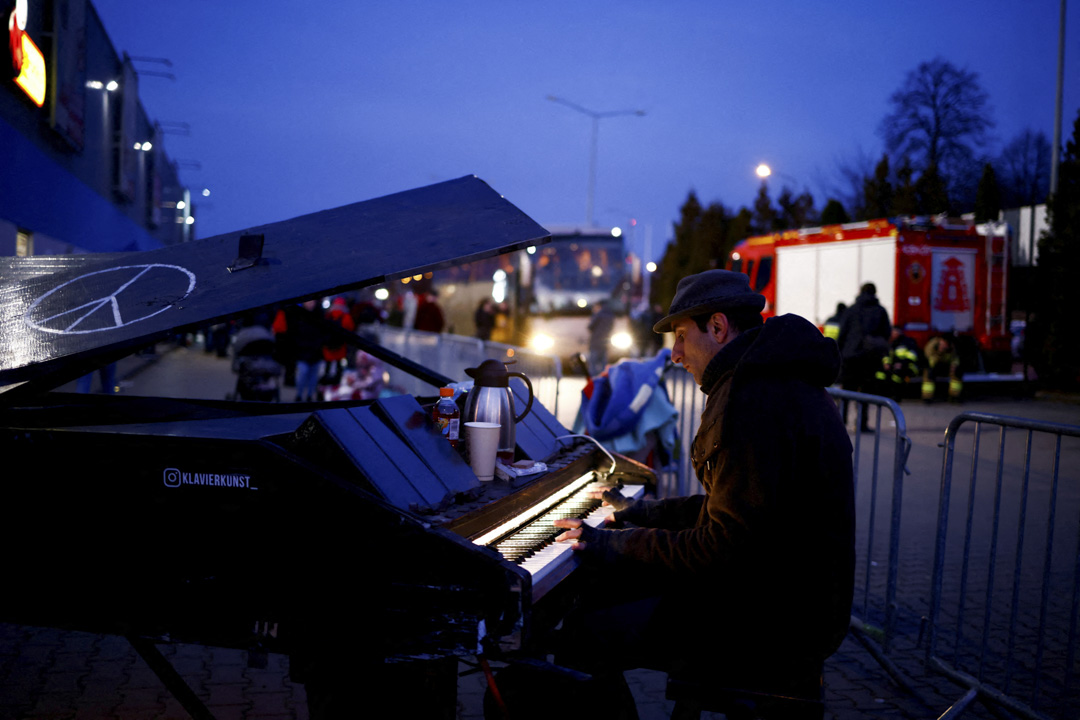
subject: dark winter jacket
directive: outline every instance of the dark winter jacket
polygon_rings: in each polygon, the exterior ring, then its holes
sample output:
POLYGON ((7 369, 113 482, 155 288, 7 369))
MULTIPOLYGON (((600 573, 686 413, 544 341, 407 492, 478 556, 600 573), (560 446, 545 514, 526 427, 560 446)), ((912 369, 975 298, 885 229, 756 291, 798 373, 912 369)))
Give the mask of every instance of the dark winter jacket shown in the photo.
POLYGON ((880 304, 877 297, 872 294, 864 293, 859 295, 855 302, 844 314, 841 320, 838 342, 842 357, 845 361, 870 357, 877 362, 888 352, 891 332, 891 322, 887 312, 880 304))
POLYGON ((688 594, 688 607, 702 611, 702 640, 767 653, 776 651, 822 661, 840 645, 849 623, 854 573, 854 516, 851 445, 836 407, 824 390, 836 377, 841 364, 836 344, 799 316, 787 315, 769 319, 762 328, 743 332, 717 354, 706 369, 701 383, 708 396, 691 457, 705 495, 635 503, 614 515, 617 521, 640 528, 587 532, 585 557, 642 573, 663 587, 688 594))
POLYGON ((287 338, 287 342, 291 345, 296 360, 309 364, 318 364, 322 359, 322 348, 328 337, 321 323, 322 313, 317 310, 307 310, 302 305, 280 310, 273 324, 273 331, 280 338, 287 338))

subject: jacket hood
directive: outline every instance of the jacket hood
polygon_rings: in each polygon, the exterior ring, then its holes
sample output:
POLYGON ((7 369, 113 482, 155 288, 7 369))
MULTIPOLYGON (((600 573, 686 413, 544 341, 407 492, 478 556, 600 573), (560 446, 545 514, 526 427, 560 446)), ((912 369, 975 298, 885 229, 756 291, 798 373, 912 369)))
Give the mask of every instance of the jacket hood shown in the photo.
POLYGON ((854 304, 861 306, 876 306, 880 305, 879 299, 876 295, 867 293, 861 293, 856 299, 854 304))
POLYGON ((841 358, 836 341, 824 336, 813 324, 800 316, 788 314, 768 319, 756 333, 735 368, 736 374, 748 374, 795 378, 815 386, 826 387, 836 382, 841 366, 841 358))

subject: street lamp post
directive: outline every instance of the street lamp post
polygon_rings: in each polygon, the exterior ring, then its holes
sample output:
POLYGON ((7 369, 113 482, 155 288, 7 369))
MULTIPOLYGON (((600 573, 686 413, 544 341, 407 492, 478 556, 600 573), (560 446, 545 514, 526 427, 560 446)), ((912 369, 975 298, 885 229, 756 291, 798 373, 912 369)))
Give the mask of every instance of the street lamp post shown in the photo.
POLYGON ((764 181, 774 174, 787 179, 797 187, 800 183, 797 179, 790 175, 785 173, 773 170, 767 163, 760 163, 755 169, 755 174, 764 181))
POLYGON ((592 125, 586 211, 586 222, 589 227, 593 226, 593 215, 597 157, 599 119, 625 115, 645 116, 645 110, 628 110, 599 112, 590 110, 570 101, 551 95, 547 95, 548 100, 567 106, 592 118, 592 125))
MULTIPOLYGON (((1058 66, 1055 102, 1055 107, 1051 164, 1051 174, 1049 186, 1049 194, 1053 195, 1057 193, 1058 176, 1059 150, 1061 143, 1062 101, 1064 69, 1066 0, 1060 0, 1058 66)), ((1031 211, 1034 215, 1034 207, 1031 211)), ((1029 258, 1033 257, 1029 253, 1029 258)))

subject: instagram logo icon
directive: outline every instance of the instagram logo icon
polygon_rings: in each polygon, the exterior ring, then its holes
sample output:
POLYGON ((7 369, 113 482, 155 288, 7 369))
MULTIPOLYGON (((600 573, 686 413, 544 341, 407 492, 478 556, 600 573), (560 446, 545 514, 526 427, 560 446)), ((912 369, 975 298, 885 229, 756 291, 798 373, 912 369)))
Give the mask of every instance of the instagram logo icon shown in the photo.
POLYGON ((166 487, 179 487, 181 483, 181 473, 178 469, 170 468, 164 469, 164 483, 166 487))

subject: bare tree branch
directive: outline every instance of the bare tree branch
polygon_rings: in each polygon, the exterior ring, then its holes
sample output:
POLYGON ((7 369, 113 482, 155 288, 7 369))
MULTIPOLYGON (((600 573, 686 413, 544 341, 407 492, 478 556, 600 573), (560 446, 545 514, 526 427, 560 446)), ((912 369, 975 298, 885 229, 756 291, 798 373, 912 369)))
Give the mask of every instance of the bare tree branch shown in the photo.
POLYGON ((954 181, 970 167, 976 156, 976 149, 984 147, 988 140, 988 130, 993 127, 987 93, 980 87, 976 73, 957 68, 940 57, 920 65, 908 75, 902 87, 889 98, 894 110, 883 119, 879 130, 888 150, 894 157, 907 156, 921 172, 935 166, 944 179, 954 181))

